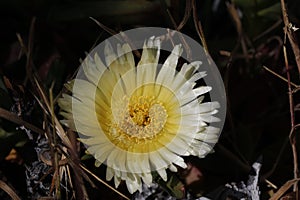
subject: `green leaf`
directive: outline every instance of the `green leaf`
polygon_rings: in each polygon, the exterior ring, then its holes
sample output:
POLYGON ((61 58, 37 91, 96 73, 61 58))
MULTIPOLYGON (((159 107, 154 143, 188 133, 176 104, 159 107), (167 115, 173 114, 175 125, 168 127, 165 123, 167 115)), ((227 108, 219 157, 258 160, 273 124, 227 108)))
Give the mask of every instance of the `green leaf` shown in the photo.
POLYGON ((81 159, 81 160, 85 160, 92 159, 94 157, 90 154, 86 154, 82 156, 81 159))
POLYGON ((159 173, 153 172, 152 174, 153 178, 162 188, 163 189, 167 192, 172 196, 176 197, 176 199, 181 199, 183 198, 185 194, 184 189, 184 184, 180 181, 176 175, 177 174, 172 173, 168 173, 168 177, 169 177, 167 181, 166 182, 157 174, 159 173))
POLYGON ((261 17, 265 17, 271 19, 275 19, 275 20, 280 18, 281 16, 281 5, 279 2, 271 6, 264 9, 261 9, 261 10, 257 12, 257 15, 261 17))

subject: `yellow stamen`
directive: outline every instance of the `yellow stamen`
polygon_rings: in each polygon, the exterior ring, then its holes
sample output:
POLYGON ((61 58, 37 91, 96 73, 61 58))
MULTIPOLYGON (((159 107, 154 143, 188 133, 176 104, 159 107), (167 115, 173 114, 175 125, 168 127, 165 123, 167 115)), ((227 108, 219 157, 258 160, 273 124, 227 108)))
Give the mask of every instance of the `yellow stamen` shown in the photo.
MULTIPOLYGON (((138 153, 155 151, 170 142, 171 142, 175 135, 173 131, 179 127, 180 122, 180 118, 178 118, 178 123, 177 128, 173 129, 175 124, 172 125, 172 130, 168 130, 168 110, 174 111, 174 107, 179 108, 179 104, 177 99, 174 95, 171 90, 160 85, 152 84, 148 84, 142 86, 134 91, 130 98, 125 95, 119 102, 115 102, 112 106, 113 107, 114 119, 106 130, 106 134, 110 141, 118 147, 124 150, 138 153), (164 96, 160 94, 164 92, 164 96), (162 143, 157 141, 165 141, 162 143), (166 102, 166 98, 168 98, 166 102)), ((103 128, 102 120, 99 121, 103 128)))

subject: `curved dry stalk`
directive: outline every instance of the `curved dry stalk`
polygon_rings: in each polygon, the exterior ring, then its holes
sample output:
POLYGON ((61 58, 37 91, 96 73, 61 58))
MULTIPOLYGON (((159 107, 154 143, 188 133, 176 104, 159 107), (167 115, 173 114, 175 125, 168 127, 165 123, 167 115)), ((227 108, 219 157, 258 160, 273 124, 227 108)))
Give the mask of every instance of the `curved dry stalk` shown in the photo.
POLYGON ((101 179, 85 167, 81 164, 80 163, 80 167, 86 172, 92 176, 98 181, 105 185, 107 187, 119 195, 127 200, 130 200, 130 198, 129 198, 114 188, 101 179))
POLYGON ((300 179, 292 179, 294 180, 290 180, 285 183, 270 199, 268 200, 276 200, 280 199, 280 198, 289 188, 300 180, 300 179))
POLYGON ((53 124, 57 134, 65 145, 71 150, 74 151, 73 147, 67 135, 62 126, 59 122, 59 121, 55 115, 51 112, 51 106, 48 99, 45 94, 38 80, 34 77, 35 84, 37 87, 39 94, 45 105, 48 113, 52 116, 49 117, 53 117, 54 123, 55 124, 53 124))
MULTIPOLYGON (((130 39, 122 32, 120 33, 122 37, 123 38, 118 37, 118 33, 112 29, 111 29, 103 24, 99 22, 99 21, 92 17, 89 18, 92 20, 100 27, 108 33, 116 37, 119 41, 124 42, 124 41, 128 43, 132 49, 136 49, 130 39)), ((139 58, 141 57, 141 55, 139 51, 135 50, 133 50, 134 54, 139 58)))
POLYGON ((0 118, 3 118, 7 120, 17 124, 25 127, 31 130, 36 133, 40 134, 44 134, 44 130, 41 129, 21 119, 20 117, 13 113, 8 111, 3 108, 0 107, 0 118))
MULTIPOLYGON (((288 83, 288 80, 282 76, 272 70, 265 66, 263 66, 263 68, 272 74, 284 81, 288 83)), ((292 82, 290 82, 291 85, 297 88, 299 88, 300 86, 292 82)))
POLYGON ((192 8, 192 4, 191 0, 187 0, 186 3, 185 12, 184 16, 182 20, 179 24, 177 28, 178 31, 182 29, 187 22, 191 14, 192 8))
POLYGON ((6 192, 12 199, 13 200, 21 200, 21 198, 16 194, 12 188, 7 185, 4 181, 0 180, 0 188, 6 192))
POLYGON ((205 51, 206 55, 209 55, 208 45, 207 44, 204 33, 201 22, 198 17, 197 9, 196 5, 196 1, 194 0, 192 0, 192 4, 193 18, 194 23, 195 27, 196 30, 198 35, 200 38, 202 44, 205 51))
POLYGON ((286 38, 286 34, 287 35, 293 51, 294 52, 295 58, 297 65, 299 73, 300 73, 300 51, 298 43, 296 42, 297 40, 293 32, 295 31, 292 29, 292 25, 289 21, 288 15, 286 7, 284 0, 281 0, 281 5, 283 18, 284 24, 284 30, 285 36, 286 38))
MULTIPOLYGON (((281 0, 281 4, 283 17, 284 25, 284 40, 283 51, 284 55, 285 67, 287 72, 288 88, 289 103, 290 107, 291 129, 290 136, 289 136, 292 149, 294 165, 294 179, 298 179, 299 175, 298 174, 298 158, 296 144, 296 138, 294 134, 293 134, 295 127, 295 114, 294 107, 293 92, 291 88, 291 81, 289 67, 286 48, 286 38, 288 37, 293 49, 298 67, 300 73, 300 53, 298 45, 294 42, 294 38, 291 31, 289 21, 285 4, 284 0, 281 0)), ((293 185, 293 191, 296 192, 297 197, 295 198, 298 200, 298 181, 296 181, 293 185)))

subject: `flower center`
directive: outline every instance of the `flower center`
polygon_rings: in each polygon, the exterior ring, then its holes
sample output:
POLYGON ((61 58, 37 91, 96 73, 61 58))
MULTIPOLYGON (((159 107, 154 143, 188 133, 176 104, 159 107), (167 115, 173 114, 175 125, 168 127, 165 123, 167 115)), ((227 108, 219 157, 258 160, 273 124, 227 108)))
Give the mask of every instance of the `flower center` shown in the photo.
POLYGON ((151 120, 149 116, 149 111, 151 104, 152 106, 153 98, 143 97, 145 96, 139 96, 141 97, 136 98, 138 97, 133 98, 133 101, 130 103, 129 108, 129 112, 130 116, 135 123, 140 126, 145 126, 149 125, 151 120))
POLYGON ((141 96, 133 96, 129 101, 127 100, 128 107, 120 104, 121 107, 119 111, 118 115, 120 119, 117 123, 117 127, 128 136, 139 139, 151 139, 162 130, 167 119, 167 114, 165 109, 159 102, 155 100, 155 97, 141 96))
POLYGON ((130 96, 125 93, 121 94, 117 88, 113 95, 111 103, 111 113, 110 122, 105 123, 105 121, 101 120, 101 115, 98 115, 100 124, 110 141, 119 148, 129 152, 142 153, 153 152, 163 147, 167 144, 170 143, 175 136, 180 125, 181 115, 179 103, 171 90, 161 85, 149 83, 136 88, 133 92, 128 92, 130 96))

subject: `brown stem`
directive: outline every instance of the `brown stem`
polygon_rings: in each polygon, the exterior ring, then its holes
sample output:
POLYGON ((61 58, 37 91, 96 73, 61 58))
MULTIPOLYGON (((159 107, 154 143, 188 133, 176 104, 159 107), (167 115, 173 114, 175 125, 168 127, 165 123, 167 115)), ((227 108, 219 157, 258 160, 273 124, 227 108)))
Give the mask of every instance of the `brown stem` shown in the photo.
MULTIPOLYGON (((263 66, 263 68, 272 74, 284 81, 288 83, 288 80, 282 76, 270 69, 265 66, 263 66)), ((290 82, 292 86, 296 87, 297 89, 299 86, 292 82, 290 82)))
POLYGON ((129 198, 114 188, 104 181, 94 174, 89 170, 87 168, 80 164, 80 167, 86 172, 96 179, 98 181, 103 184, 107 187, 109 188, 125 199, 128 200, 130 200, 130 198, 129 198))
POLYGON ((75 165, 73 165, 74 177, 74 185, 76 189, 75 191, 77 199, 82 199, 87 200, 89 199, 88 195, 83 179, 84 176, 82 170, 80 170, 80 159, 79 155, 80 151, 78 146, 78 142, 76 134, 71 130, 69 129, 67 133, 68 133, 72 145, 73 145, 75 152, 75 154, 69 154, 71 155, 71 159, 73 160, 75 165))
POLYGON ((21 200, 21 199, 10 186, 7 185, 4 181, 0 180, 0 188, 6 192, 13 200, 21 200))
MULTIPOLYGON (((288 35, 289 40, 292 45, 293 51, 294 51, 298 67, 300 67, 300 63, 300 61, 298 64, 298 60, 299 50, 298 45, 295 44, 293 40, 293 35, 292 37, 291 31, 289 27, 289 22, 284 0, 281 0, 281 4, 283 17, 284 25, 285 23, 284 30, 284 44, 283 49, 285 64, 286 69, 287 73, 288 87, 288 91, 290 110, 291 124, 290 143, 292 148, 294 164, 294 179, 298 179, 298 160, 297 156, 296 139, 295 135, 293 134, 295 127, 294 105, 293 100, 293 95, 291 85, 290 74, 288 65, 288 61, 286 49, 286 39, 288 35)), ((298 200, 298 182, 295 182, 293 186, 293 190, 296 194, 297 200, 298 200)))
POLYGON ((187 22, 191 14, 192 7, 191 4, 192 4, 191 0, 187 0, 186 3, 185 12, 184 16, 182 20, 177 27, 176 30, 179 31, 182 29, 187 22))
MULTIPOLYGON (((191 0, 187 0, 186 3, 185 15, 184 16, 182 20, 178 26, 177 25, 175 21, 175 20, 171 14, 169 10, 167 10, 168 16, 169 16, 172 23, 172 24, 177 31, 180 31, 183 27, 189 18, 190 16, 190 12, 192 8, 191 5, 191 0)), ((179 33, 179 37, 183 45, 183 46, 187 53, 187 57, 189 59, 187 60, 192 59, 192 53, 190 48, 186 41, 180 32, 177 33, 179 33)))
POLYGON ((291 44, 292 49, 294 53, 298 69, 298 70, 300 74, 300 52, 298 43, 296 42, 296 38, 294 36, 292 28, 291 30, 291 25, 292 25, 289 21, 289 20, 285 3, 284 4, 284 0, 281 0, 281 4, 283 19, 285 27, 284 29, 285 33, 288 37, 289 41, 291 44))
POLYGON ((25 127, 33 131, 34 132, 41 134, 44 134, 44 131, 41 129, 23 120, 15 114, 8 111, 2 108, 0 108, 0 118, 3 118, 17 124, 25 127))
POLYGON ((201 22, 198 17, 197 9, 196 5, 196 1, 194 0, 192 0, 192 4, 193 18, 194 23, 195 27, 196 30, 200 38, 202 44, 204 48, 206 55, 209 55, 209 52, 207 44, 204 33, 201 22))

